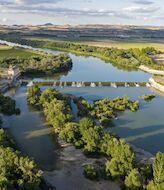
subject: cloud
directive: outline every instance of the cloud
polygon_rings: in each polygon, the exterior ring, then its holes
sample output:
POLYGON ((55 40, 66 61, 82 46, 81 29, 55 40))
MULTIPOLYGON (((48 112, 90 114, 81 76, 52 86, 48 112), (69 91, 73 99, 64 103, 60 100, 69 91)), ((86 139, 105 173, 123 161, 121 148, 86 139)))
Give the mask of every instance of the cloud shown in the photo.
POLYGON ((124 8, 124 10, 130 13, 142 13, 143 14, 148 13, 152 13, 156 12, 160 10, 160 7, 145 7, 134 6, 130 7, 124 8))
POLYGON ((8 5, 13 4, 15 3, 9 0, 0 0, 0 5, 8 5))
POLYGON ((62 0, 15 0, 15 3, 18 4, 36 4, 49 3, 56 3, 62 0))
MULTIPOLYGON (((132 20, 141 20, 148 19, 150 20, 154 15, 154 17, 160 13, 160 7, 146 6, 138 6, 133 6, 115 10, 111 9, 101 9, 103 8, 97 9, 92 9, 86 8, 88 9, 77 8, 59 7, 59 3, 58 5, 57 2, 65 0, 15 0, 14 2, 10 0, 0 0, 0 12, 3 14, 13 14, 17 15, 17 14, 21 15, 22 14, 27 15, 25 14, 38 15, 47 18, 61 17, 72 18, 70 19, 77 18, 86 17, 95 18, 93 17, 100 18, 102 17, 106 19, 114 18, 113 20, 116 18, 121 19, 132 20)), ((141 2, 145 2, 149 2, 145 0, 141 2)), ((91 1, 89 0, 85 0, 85 2, 87 1, 91 1)), ((159 20, 159 17, 155 18, 159 20)), ((134 2, 140 2, 138 1, 140 0, 136 1, 134 2)))
MULTIPOLYGON (((52 16, 50 17, 57 16, 68 16, 66 17, 73 16, 85 16, 96 17, 94 16, 101 17, 111 17, 126 18, 126 19, 130 18, 127 14, 121 11, 108 10, 102 9, 96 10, 98 9, 76 9, 57 7, 57 5, 51 1, 51 3, 50 4, 50 0, 43 0, 39 1, 33 0, 16 0, 14 4, 3 4, 3 8, 1 10, 2 13, 9 13, 7 14, 13 13, 17 14, 28 13, 36 14, 44 16, 52 16), (28 3, 31 2, 31 4, 28 3)), ((53 0, 53 2, 57 2, 59 0, 53 0)))
POLYGON ((155 3, 153 1, 145 0, 134 0, 133 2, 137 4, 149 5, 155 3))

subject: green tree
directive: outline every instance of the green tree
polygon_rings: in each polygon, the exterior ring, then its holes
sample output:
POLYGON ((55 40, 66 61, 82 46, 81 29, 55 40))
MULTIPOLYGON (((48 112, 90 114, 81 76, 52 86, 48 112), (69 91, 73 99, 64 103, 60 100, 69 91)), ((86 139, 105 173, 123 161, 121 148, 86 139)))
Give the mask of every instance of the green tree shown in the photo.
POLYGON ((163 190, 164 188, 164 154, 160 152, 159 151, 156 155, 153 165, 153 174, 154 178, 152 181, 151 180, 147 186, 147 190, 163 190))
POLYGON ((90 165, 85 165, 84 168, 84 174, 86 178, 93 180, 97 180, 98 178, 98 173, 95 167, 93 166, 95 165, 88 164, 90 165))
POLYGON ((106 172, 108 176, 112 176, 113 178, 117 178, 121 176, 124 176, 125 174, 125 172, 122 166, 123 164, 119 162, 116 158, 112 158, 112 159, 107 161, 105 165, 106 165, 106 172))
MULTIPOLYGON (((113 138, 113 141, 109 142, 111 143, 109 144, 113 146, 107 147, 107 152, 112 158, 111 160, 106 162, 106 172, 110 175, 115 178, 122 176, 126 176, 133 168, 134 167, 135 155, 133 151, 129 145, 123 140, 122 139, 118 140, 115 138, 113 138)), ((104 147, 103 146, 104 150, 106 149, 105 145, 104 147)))
POLYGON ((0 112, 6 115, 8 115, 19 114, 20 112, 20 111, 17 107, 16 109, 16 104, 15 100, 14 100, 7 96, 4 96, 4 95, 0 93, 0 112))
POLYGON ((8 137, 6 131, 4 129, 0 129, 0 145, 5 147, 9 147, 11 144, 11 143, 8 139, 8 137))
POLYGON ((77 123, 69 123, 65 124, 64 128, 60 131, 59 136, 62 140, 64 140, 69 143, 76 143, 76 142, 79 138, 80 136, 79 127, 77 123))
POLYGON ((125 185, 127 190, 141 190, 143 188, 142 179, 142 178, 138 170, 139 169, 134 169, 128 174, 130 175, 126 176, 125 181, 125 185))
POLYGON ((30 104, 35 106, 39 105, 40 98, 41 92, 40 88, 36 85, 32 85, 32 86, 28 88, 27 93, 27 99, 29 103, 30 104))
POLYGON ((154 180, 156 183, 160 183, 164 182, 164 154, 160 152, 159 151, 156 155, 156 157, 153 164, 153 170, 154 180))
POLYGON ((84 142, 85 143, 84 150, 87 153, 93 153, 99 150, 99 146, 101 138, 100 131, 98 127, 91 127, 89 128, 83 132, 82 139, 84 142))
POLYGON ((83 134, 87 129, 95 127, 94 126, 94 124, 93 120, 92 120, 88 118, 84 118, 82 119, 81 119, 79 124, 80 126, 80 131, 82 135, 83 135, 83 134))
POLYGON ((39 170, 33 160, 32 160, 27 157, 23 157, 19 152, 12 148, 11 149, 12 144, 9 140, 6 132, 4 129, 0 129, 0 189, 3 190, 32 190, 39 190, 40 185, 41 181, 42 172, 39 170))
POLYGON ((101 142, 101 152, 106 155, 111 157, 113 156, 113 152, 115 152, 115 146, 119 146, 119 140, 113 135, 109 133, 105 133, 105 134, 102 139, 101 142))
POLYGON ((43 106, 43 108, 45 103, 50 103, 54 98, 61 99, 62 96, 59 92, 52 88, 48 88, 43 92, 42 93, 40 97, 40 102, 43 106))
POLYGON ((148 183, 150 184, 148 184, 146 189, 149 190, 163 190, 164 188, 164 182, 162 183, 155 183, 153 180, 148 183))
POLYGON ((44 104, 44 113, 46 117, 46 119, 49 123, 50 124, 56 129, 56 132, 60 132, 63 127, 64 129, 64 127, 66 123, 71 121, 72 119, 72 115, 70 107, 64 102, 66 101, 58 100, 56 98, 54 99, 49 103, 44 104))

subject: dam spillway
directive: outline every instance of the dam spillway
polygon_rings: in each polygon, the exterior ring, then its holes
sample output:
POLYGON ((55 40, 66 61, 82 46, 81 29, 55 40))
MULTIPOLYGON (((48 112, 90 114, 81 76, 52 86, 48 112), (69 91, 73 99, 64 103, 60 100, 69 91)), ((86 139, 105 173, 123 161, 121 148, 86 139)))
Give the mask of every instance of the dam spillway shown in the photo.
MULTIPOLYGON (((84 87, 93 87, 91 88, 98 87, 111 87, 115 88, 120 87, 150 87, 150 83, 148 82, 104 82, 92 81, 88 82, 80 81, 58 81, 40 80, 35 80, 33 81, 28 81, 28 86, 32 86, 33 84, 37 84, 39 86, 45 86, 62 87, 73 87, 77 88, 84 87)), ((23 80, 22 79, 22 83, 27 83, 27 81, 23 80)))

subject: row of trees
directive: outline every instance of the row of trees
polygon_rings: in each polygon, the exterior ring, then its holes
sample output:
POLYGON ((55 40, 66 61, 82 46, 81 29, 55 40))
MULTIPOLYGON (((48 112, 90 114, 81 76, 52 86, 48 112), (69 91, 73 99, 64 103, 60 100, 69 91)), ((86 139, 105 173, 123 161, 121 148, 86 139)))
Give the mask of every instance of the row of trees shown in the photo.
POLYGON ((140 49, 136 48, 127 50, 123 49, 112 48, 98 47, 85 45, 74 43, 69 42, 49 41, 34 40, 18 39, 11 39, 9 40, 23 44, 30 45, 34 47, 38 47, 45 48, 53 49, 62 50, 79 54, 89 56, 95 56, 112 63, 120 68, 129 69, 129 70, 138 68, 139 65, 146 65, 150 67, 159 69, 163 70, 164 66, 161 64, 156 64, 150 56, 159 53, 161 53, 151 47, 140 49))
MULTIPOLYGON (((32 101, 32 105, 38 106, 44 110, 44 113, 47 120, 54 128, 57 133, 58 133, 60 138, 65 141, 73 144, 77 148, 81 148, 87 156, 98 156, 105 157, 104 161, 100 164, 88 165, 84 167, 84 174, 87 178, 92 179, 97 179, 101 178, 110 179, 120 179, 122 182, 122 188, 128 190, 162 190, 164 183, 164 153, 159 153, 157 154, 153 165, 137 163, 135 153, 129 144, 128 144, 122 139, 110 133, 104 131, 102 127, 96 124, 92 118, 82 118, 79 123, 73 122, 73 118, 70 105, 70 100, 63 95, 58 92, 54 89, 46 89, 42 94, 38 87, 34 85, 28 89, 28 100, 30 100, 30 96, 34 96, 36 101, 32 101), (36 92, 37 96, 35 96, 36 92)), ((104 100, 104 102, 100 100, 93 103, 96 105, 102 104, 104 107, 104 104, 109 104, 114 110, 119 108, 118 105, 113 103, 120 102, 120 105, 130 108, 129 104, 129 100, 127 98, 119 99, 114 99, 114 102, 104 100)), ((122 107, 119 109, 122 110, 122 107)))

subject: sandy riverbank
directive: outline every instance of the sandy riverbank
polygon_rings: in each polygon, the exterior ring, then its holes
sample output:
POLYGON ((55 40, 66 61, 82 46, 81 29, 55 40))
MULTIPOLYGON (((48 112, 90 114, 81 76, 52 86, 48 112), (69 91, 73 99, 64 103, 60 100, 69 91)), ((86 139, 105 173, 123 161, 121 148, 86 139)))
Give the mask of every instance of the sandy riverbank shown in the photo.
POLYGON ((164 71, 160 70, 157 70, 151 69, 143 65, 139 66, 139 69, 149 73, 151 74, 158 75, 164 75, 164 71))
MULTIPOLYGON (((98 160, 95 158, 88 158, 83 154, 81 150, 77 149, 75 149, 72 145, 66 144, 65 143, 61 145, 64 147, 62 150, 59 158, 60 162, 60 168, 56 170, 52 171, 44 171, 43 177, 47 184, 55 189, 60 190, 120 190, 120 187, 119 182, 115 181, 116 182, 109 181, 107 180, 93 181, 86 179, 83 174, 83 166, 86 164, 90 164, 95 162, 98 160)), ((135 152, 137 157, 137 161, 141 161, 147 163, 152 163, 154 158, 152 154, 132 145, 131 145, 133 148, 135 152)))
POLYGON ((158 83, 152 78, 150 78, 149 81, 152 87, 164 93, 164 86, 158 83))
POLYGON ((113 182, 106 180, 96 181, 92 181, 85 178, 83 174, 83 166, 86 164, 94 163, 97 159, 90 158, 86 158, 82 151, 78 149, 76 149, 71 145, 67 146, 64 147, 60 155, 60 169, 52 171, 44 171, 43 177, 47 184, 48 184, 52 187, 56 188, 58 190, 120 190, 119 183, 117 182, 113 182))

